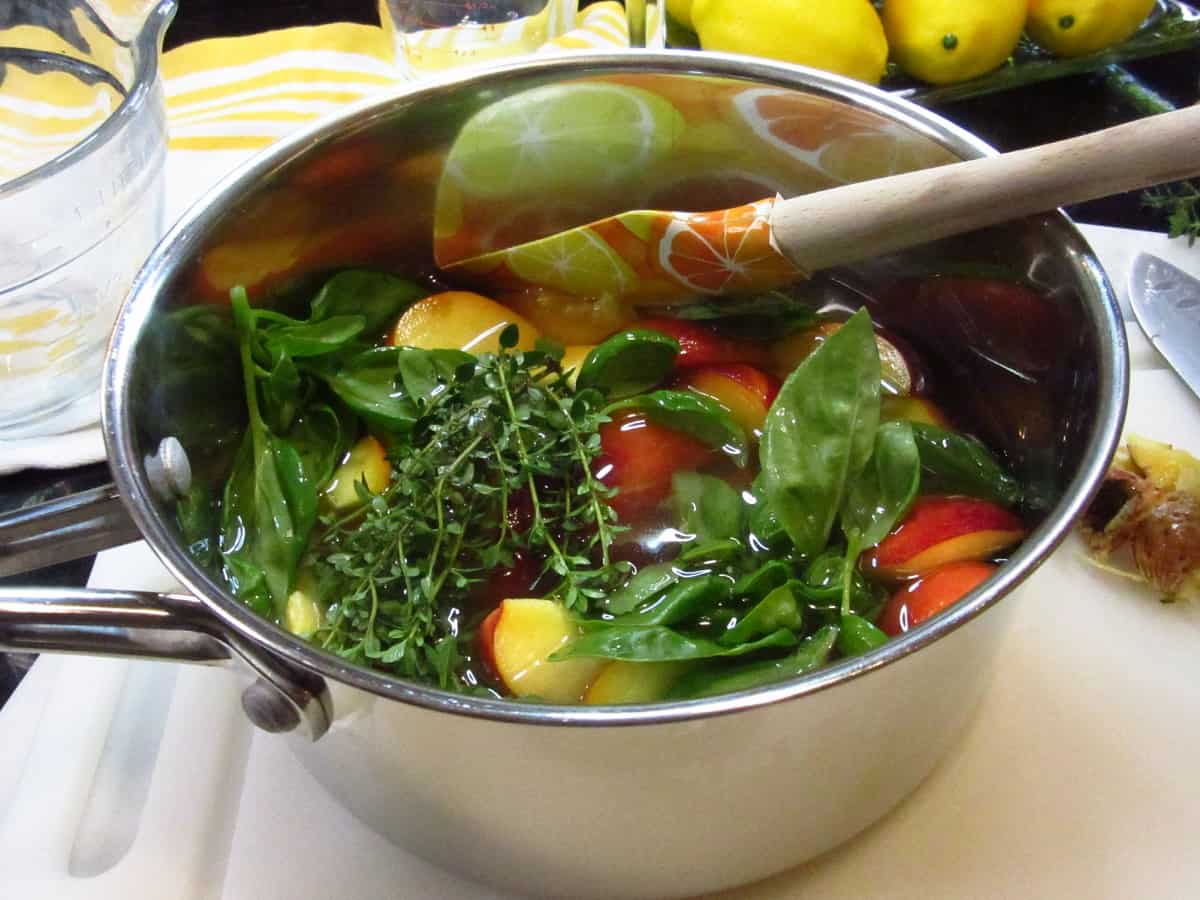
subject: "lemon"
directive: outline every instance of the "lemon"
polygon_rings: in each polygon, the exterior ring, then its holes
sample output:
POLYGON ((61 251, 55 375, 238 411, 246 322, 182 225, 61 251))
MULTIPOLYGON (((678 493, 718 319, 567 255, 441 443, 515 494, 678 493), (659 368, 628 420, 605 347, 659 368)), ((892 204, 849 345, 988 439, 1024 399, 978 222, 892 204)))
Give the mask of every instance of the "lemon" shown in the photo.
POLYGON ((692 18, 692 12, 693 0, 666 0, 666 8, 669 15, 677 22, 681 25, 694 30, 692 18))
POLYGON ((923 81, 935 84, 946 84, 967 80, 1002 65, 1016 46, 1023 29, 1027 4, 1026 0, 886 0, 883 11, 883 24, 893 60, 907 73, 923 81))
POLYGON ((886 64, 888 48, 881 22, 870 0, 693 0, 691 12, 693 23, 703 49, 756 55, 817 68, 871 83, 879 83, 886 64))
POLYGON ((1128 38, 1136 32, 1154 7, 1156 0, 1029 0, 1026 29, 1035 41, 1058 56, 1067 57, 1081 56, 1107 48, 1128 38))

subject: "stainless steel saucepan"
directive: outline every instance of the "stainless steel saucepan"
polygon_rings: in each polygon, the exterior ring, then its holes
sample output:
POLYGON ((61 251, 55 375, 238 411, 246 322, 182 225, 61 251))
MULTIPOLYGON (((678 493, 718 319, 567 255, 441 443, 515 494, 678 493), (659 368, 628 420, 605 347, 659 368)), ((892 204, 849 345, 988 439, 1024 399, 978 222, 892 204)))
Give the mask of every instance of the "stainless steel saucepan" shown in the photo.
POLYGON ((984 381, 960 392, 986 418, 1008 461, 1045 504, 1046 516, 994 578, 945 614, 866 655, 780 685, 712 699, 642 707, 576 708, 466 698, 350 666, 257 617, 192 560, 174 522, 173 492, 212 467, 239 428, 212 411, 238 386, 236 369, 216 377, 162 327, 172 312, 199 302, 219 302, 232 283, 245 282, 257 297, 303 285, 308 274, 350 264, 383 266, 418 276, 431 267, 434 225, 480 245, 552 231, 629 208, 717 208, 992 152, 985 144, 933 114, 860 84, 794 67, 710 54, 638 53, 542 58, 440 82, 357 106, 279 143, 224 181, 175 226, 143 268, 114 331, 106 363, 103 424, 117 488, 9 520, 0 536, 0 558, 9 570, 28 560, 85 552, 135 533, 120 527, 123 512, 181 583, 181 595, 8 588, 0 592, 0 648, 148 656, 192 662, 238 662, 249 673, 243 706, 257 726, 285 733, 311 774, 373 828, 436 862, 505 888, 558 896, 681 896, 760 879, 828 850, 878 819, 918 785, 958 735, 992 672, 1004 678, 1004 660, 994 658, 1012 595, 1066 534, 1108 465, 1119 435, 1128 388, 1124 335, 1111 289, 1089 248, 1063 214, 1036 216, 833 274, 825 287, 853 299, 909 273, 950 265, 1003 265, 1022 273, 1052 300, 1059 328, 1036 336, 1049 364, 1034 378, 984 381), (520 93, 582 82, 655 95, 632 120, 613 102, 572 108, 572 123, 537 161, 523 159, 514 134, 444 165, 464 122, 520 93))

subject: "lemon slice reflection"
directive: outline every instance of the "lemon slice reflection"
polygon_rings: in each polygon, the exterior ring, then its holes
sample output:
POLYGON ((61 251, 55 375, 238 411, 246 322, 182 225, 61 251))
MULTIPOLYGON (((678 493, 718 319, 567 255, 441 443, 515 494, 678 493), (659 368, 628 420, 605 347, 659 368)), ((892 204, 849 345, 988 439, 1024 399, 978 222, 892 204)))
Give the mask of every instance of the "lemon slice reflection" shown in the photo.
POLYGON ((447 158, 447 170, 468 194, 487 197, 550 193, 572 188, 594 190, 640 172, 643 167, 669 150, 684 128, 682 116, 668 101, 648 91, 617 84, 586 82, 536 88, 495 103, 476 114, 464 125, 447 158))
POLYGON ((595 297, 627 293, 637 281, 635 273, 606 242, 588 230, 573 230, 506 251, 504 255, 509 269, 525 281, 578 296, 595 297))

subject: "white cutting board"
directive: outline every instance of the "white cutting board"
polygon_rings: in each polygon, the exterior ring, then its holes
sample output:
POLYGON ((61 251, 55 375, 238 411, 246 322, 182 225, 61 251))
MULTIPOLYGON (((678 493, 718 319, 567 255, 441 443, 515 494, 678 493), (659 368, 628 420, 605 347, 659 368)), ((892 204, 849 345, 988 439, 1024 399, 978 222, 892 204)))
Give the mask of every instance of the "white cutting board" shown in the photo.
MULTIPOLYGON (((1200 608, 1159 604, 1148 592, 1087 565, 1074 538, 1035 573, 1012 620, 996 679, 963 739, 918 791, 891 815, 843 847, 794 871, 721 896, 758 900, 781 898, 1180 898, 1200 896, 1200 765, 1200 608)), ((500 896, 429 866, 375 836, 337 806, 292 758, 281 740, 255 733, 240 717, 234 686, 223 672, 157 664, 43 657, 0 717, 0 895, 35 900, 162 898, 229 900, 324 900, 328 898, 495 898, 500 896)), ((1138 334, 1132 333, 1135 367, 1128 428, 1200 452, 1200 404, 1138 334)), ((1088 232, 1121 294, 1129 260, 1147 248, 1200 275, 1200 250, 1134 231, 1088 228, 1088 232)), ((91 581, 98 586, 164 588, 170 581, 142 544, 101 555, 91 581)))

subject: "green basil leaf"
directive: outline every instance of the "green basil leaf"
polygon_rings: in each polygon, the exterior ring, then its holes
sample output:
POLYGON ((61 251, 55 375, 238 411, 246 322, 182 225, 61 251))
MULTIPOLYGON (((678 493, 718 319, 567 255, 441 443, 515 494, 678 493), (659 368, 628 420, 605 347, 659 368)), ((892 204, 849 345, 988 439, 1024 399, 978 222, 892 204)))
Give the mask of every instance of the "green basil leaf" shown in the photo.
POLYGON ((298 454, 290 445, 263 432, 257 439, 248 431, 223 497, 220 549, 233 592, 262 613, 278 617, 282 615, 298 563, 316 519, 317 505, 317 486, 307 478, 298 454), (264 611, 264 590, 270 602, 268 610, 264 611))
POLYGON ((907 421, 884 422, 877 430, 874 450, 868 463, 857 478, 849 482, 841 513, 842 529, 849 536, 853 533, 858 551, 874 547, 887 535, 907 511, 917 493, 920 481, 921 466, 912 428, 907 421))
POLYGON ((1020 483, 1003 469, 985 445, 973 437, 944 429, 928 424, 915 422, 911 424, 926 484, 931 491, 946 493, 960 493, 991 500, 1010 507, 1021 502, 1022 492, 1020 483))
POLYGON ((754 502, 750 509, 748 523, 751 546, 757 549, 786 550, 790 540, 778 516, 766 497, 765 480, 761 471, 752 484, 751 492, 754 502))
POLYGON ((658 385, 672 372, 680 347, 677 340, 655 331, 632 329, 611 336, 592 350, 581 364, 576 383, 579 389, 593 388, 616 400, 646 391, 658 385))
POLYGON ((327 403, 309 406, 299 415, 287 434, 287 440, 298 452, 307 478, 320 487, 328 483, 342 458, 353 442, 355 426, 349 414, 327 403))
POLYGON ((736 538, 728 538, 706 541, 694 541, 683 545, 676 561, 681 564, 696 565, 703 565, 727 562, 739 555, 743 549, 743 544, 741 540, 736 538))
MULTIPOLYGON (((603 623, 604 627, 647 626, 667 626, 694 621, 729 599, 731 594, 731 581, 716 574, 682 579, 668 589, 658 598, 636 610, 603 623)), ((585 621, 584 627, 593 630, 593 624, 585 621)))
POLYGON ((737 665, 708 665, 685 674, 668 692, 667 698, 675 700, 690 699, 747 690, 793 678, 818 668, 827 662, 836 642, 838 631, 837 626, 825 626, 804 641, 791 653, 781 658, 741 663, 737 665))
POLYGON ((554 652, 548 659, 555 661, 583 657, 592 657, 642 662, 684 661, 742 656, 765 649, 794 646, 798 641, 790 630, 781 629, 757 640, 731 646, 726 646, 705 638, 688 636, 664 626, 621 626, 586 632, 566 646, 554 652))
POLYGON ((745 432, 719 403, 703 395, 685 391, 660 390, 635 396, 612 404, 605 410, 608 414, 626 409, 643 413, 649 419, 668 428, 685 433, 711 448, 725 450, 738 465, 744 466, 747 461, 747 438, 745 432))
POLYGON ((269 351, 293 357, 317 356, 341 350, 364 331, 366 320, 362 315, 345 315, 310 323, 277 327, 265 331, 263 340, 269 351))
POLYGON ((672 477, 672 500, 678 529, 695 536, 696 540, 705 542, 737 538, 742 534, 743 527, 742 522, 745 506, 739 493, 725 481, 717 477, 691 472, 677 472, 672 477))
POLYGON ((815 306, 807 300, 785 291, 771 291, 758 295, 724 297, 656 311, 659 316, 665 314, 679 319, 704 321, 717 324, 722 334, 728 334, 752 339, 777 340, 787 335, 809 327, 820 320, 815 306))
POLYGON ((261 416, 252 351, 256 321, 244 290, 234 289, 231 293, 231 307, 238 336, 248 415, 248 426, 223 498, 220 550, 235 593, 253 605, 261 607, 264 584, 276 619, 282 616, 295 571, 317 517, 318 485, 294 446, 273 434, 261 416))
POLYGON ((839 594, 844 577, 846 563, 844 553, 835 549, 826 551, 813 559, 805 570, 803 581, 813 595, 825 597, 834 597, 839 594))
POLYGON ((270 484, 272 479, 268 472, 259 501, 267 500, 282 540, 289 544, 290 568, 288 582, 289 589, 300 555, 307 544, 309 535, 317 520, 319 483, 306 466, 303 458, 295 446, 283 439, 274 438, 267 443, 275 466, 277 487, 270 484), (285 508, 291 520, 290 529, 278 523, 285 508), (282 504, 276 502, 276 495, 282 497, 282 504))
POLYGON ((801 555, 814 556, 825 546, 849 484, 862 471, 873 451, 879 418, 880 364, 877 346, 868 313, 861 309, 812 353, 788 377, 767 416, 760 449, 763 482, 768 502, 801 555))
POLYGON ((394 323, 407 308, 430 293, 428 289, 410 281, 385 273, 353 268, 339 273, 327 280, 312 302, 310 321, 319 322, 342 316, 360 316, 364 319, 362 333, 372 338, 394 323))
POLYGON ((332 390, 353 410, 377 427, 389 431, 403 433, 411 430, 419 415, 419 411, 405 390, 397 385, 399 348, 385 347, 371 349, 357 354, 344 361, 334 370, 319 370, 332 390))
POLYGON ((285 432, 291 427, 301 403, 302 383, 300 374, 292 358, 281 353, 276 355, 275 362, 268 374, 261 382, 261 406, 260 410, 264 420, 273 431, 280 433, 285 432))
MULTIPOLYGON (((817 619, 836 625, 841 610, 840 602, 843 598, 847 566, 845 550, 832 549, 816 557, 807 567, 801 585, 796 588, 805 598, 809 610, 816 614, 817 619)), ((851 588, 850 611, 871 619, 879 609, 886 598, 886 590, 880 586, 868 581, 856 566, 850 565, 851 588)))
POLYGON ((731 591, 735 598, 743 598, 755 602, 759 601, 774 589, 783 585, 791 579, 791 565, 781 560, 771 560, 753 571, 742 576, 736 581, 731 591))
POLYGON ((784 584, 771 591, 731 628, 727 630, 718 638, 718 642, 724 646, 736 646, 781 629, 786 629, 797 633, 803 626, 802 615, 794 594, 789 584, 784 584))
POLYGON ((223 563, 222 573, 231 591, 238 599, 263 618, 274 619, 275 606, 263 567, 251 559, 247 554, 229 553, 222 556, 223 563))
POLYGON ((601 607, 610 614, 618 616, 630 613, 647 603, 660 593, 679 581, 679 576, 671 563, 656 563, 642 568, 622 586, 599 602, 601 607))
POLYGON ((841 616, 839 632, 836 645, 840 654, 845 657, 851 657, 863 654, 889 641, 888 635, 868 620, 855 614, 845 614, 841 616))
POLYGON ((177 528, 190 556, 202 567, 213 571, 219 563, 219 553, 220 507, 217 496, 209 485, 195 480, 190 488, 177 502, 175 511, 177 528))
POLYGON ((439 397, 456 378, 460 367, 475 364, 475 357, 466 352, 448 349, 437 349, 431 350, 409 347, 397 348, 396 359, 397 370, 404 390, 417 409, 424 411, 439 397))

